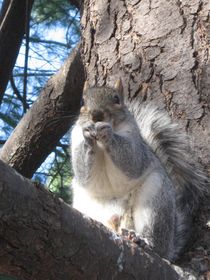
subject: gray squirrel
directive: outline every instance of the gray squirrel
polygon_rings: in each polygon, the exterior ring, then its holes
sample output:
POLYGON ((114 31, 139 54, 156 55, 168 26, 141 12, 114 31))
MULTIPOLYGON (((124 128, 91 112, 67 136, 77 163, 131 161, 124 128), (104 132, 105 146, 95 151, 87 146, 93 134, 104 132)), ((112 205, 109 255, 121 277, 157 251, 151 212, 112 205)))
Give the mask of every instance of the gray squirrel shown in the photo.
POLYGON ((182 250, 189 236, 193 210, 205 189, 205 177, 199 169, 191 164, 188 158, 188 151, 186 137, 177 124, 173 123, 167 114, 149 105, 125 104, 122 83, 119 79, 114 87, 91 87, 85 86, 83 94, 84 102, 78 119, 72 131, 71 139, 72 163, 74 174, 73 185, 73 207, 119 233, 124 229, 134 230, 150 247, 162 257, 174 262, 182 250))

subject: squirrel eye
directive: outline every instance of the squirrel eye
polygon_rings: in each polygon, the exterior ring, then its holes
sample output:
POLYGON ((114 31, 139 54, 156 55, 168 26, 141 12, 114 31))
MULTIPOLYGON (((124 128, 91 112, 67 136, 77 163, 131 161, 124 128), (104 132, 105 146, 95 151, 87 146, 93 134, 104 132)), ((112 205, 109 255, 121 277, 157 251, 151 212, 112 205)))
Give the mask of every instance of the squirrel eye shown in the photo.
POLYGON ((84 98, 82 98, 80 102, 80 105, 81 107, 84 106, 84 98))
POLYGON ((114 98, 114 103, 116 104, 120 104, 120 99, 118 95, 114 95, 113 100, 114 98))

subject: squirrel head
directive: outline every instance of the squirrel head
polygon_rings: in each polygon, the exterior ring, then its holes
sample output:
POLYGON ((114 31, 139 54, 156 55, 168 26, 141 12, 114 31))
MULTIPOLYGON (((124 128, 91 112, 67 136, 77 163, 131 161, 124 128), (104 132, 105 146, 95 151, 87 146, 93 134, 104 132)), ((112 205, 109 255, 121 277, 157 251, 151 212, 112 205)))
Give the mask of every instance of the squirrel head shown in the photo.
POLYGON ((123 88, 121 79, 119 79, 113 88, 109 87, 89 87, 87 82, 85 82, 83 93, 83 103, 81 108, 80 115, 91 121, 96 122, 104 121, 106 122, 115 123, 121 119, 125 117, 125 113, 126 107, 124 103, 123 88))

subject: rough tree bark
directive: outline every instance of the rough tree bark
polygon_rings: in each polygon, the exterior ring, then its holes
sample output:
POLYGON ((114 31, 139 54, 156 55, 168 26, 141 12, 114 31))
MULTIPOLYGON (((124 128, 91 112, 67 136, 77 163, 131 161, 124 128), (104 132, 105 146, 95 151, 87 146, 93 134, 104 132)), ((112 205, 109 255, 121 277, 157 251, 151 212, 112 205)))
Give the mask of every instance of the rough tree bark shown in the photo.
MULTIPOLYGON (((192 141, 192 157, 202 163, 210 173, 210 143, 209 139, 210 131, 210 61, 209 57, 210 43, 210 4, 209 0, 178 1, 174 0, 85 0, 83 14, 81 19, 83 43, 83 57, 88 80, 90 85, 106 85, 113 86, 120 76, 126 93, 130 99, 134 99, 138 102, 153 102, 158 106, 167 110, 169 114, 183 126, 192 141)), ((195 230, 194 236, 198 236, 181 260, 180 264, 197 270, 200 274, 204 274, 210 278, 210 211, 209 204, 203 207, 197 222, 191 230, 195 230)))
MULTIPOLYGON (((165 279, 176 280, 181 279, 181 275, 177 273, 173 267, 152 252, 147 252, 135 245, 127 242, 111 232, 99 223, 94 222, 77 211, 71 208, 61 200, 55 197, 44 189, 24 178, 0 160, 0 213, 1 217, 0 222, 0 272, 26 280, 53 280, 58 279, 66 280, 73 279, 77 280, 98 279, 116 279, 125 280, 134 279, 161 280, 165 279)), ((188 279, 188 275, 183 279, 188 279)))
POLYGON ((7 85, 17 58, 23 37, 25 33, 26 19, 26 15, 30 14, 31 10, 34 0, 30 0, 30 1, 26 0, 22 1, 16 0, 4 0, 0 16, 0 104, 1 104, 4 92, 5 92, 7 85), (29 5, 26 5, 27 1, 28 1, 29 5))
POLYGON ((210 32, 210 24, 209 20, 210 2, 206 0, 181 1, 167 0, 124 0, 120 1, 110 0, 86 0, 84 4, 84 12, 81 20, 83 40, 84 58, 89 81, 91 85, 113 85, 118 77, 122 77, 124 88, 130 98, 136 98, 137 102, 143 99, 149 102, 153 100, 158 106, 163 107, 170 113, 173 118, 178 119, 190 134, 193 140, 195 153, 206 166, 210 167, 210 143, 209 139, 210 127, 210 88, 209 84, 210 66, 209 54, 210 32))
POLYGON ((80 56, 80 49, 78 46, 72 53, 58 73, 53 76, 46 84, 37 100, 19 123, 3 147, 0 153, 0 158, 14 168, 20 173, 26 177, 31 178, 36 170, 55 147, 59 140, 68 130, 74 121, 79 109, 82 90, 84 82, 84 70, 80 56))

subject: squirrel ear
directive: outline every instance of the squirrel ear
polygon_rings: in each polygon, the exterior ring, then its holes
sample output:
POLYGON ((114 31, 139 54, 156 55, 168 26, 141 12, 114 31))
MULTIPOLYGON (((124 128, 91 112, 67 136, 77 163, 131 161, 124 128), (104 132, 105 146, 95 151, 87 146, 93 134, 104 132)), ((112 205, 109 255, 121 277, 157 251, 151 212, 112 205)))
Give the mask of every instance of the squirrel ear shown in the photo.
POLYGON ((123 87, 121 78, 120 78, 116 81, 114 89, 115 88, 122 96, 123 94, 123 87))
POLYGON ((83 95, 89 87, 89 84, 87 80, 86 80, 83 87, 83 95))

